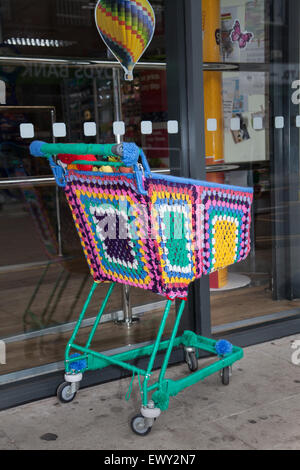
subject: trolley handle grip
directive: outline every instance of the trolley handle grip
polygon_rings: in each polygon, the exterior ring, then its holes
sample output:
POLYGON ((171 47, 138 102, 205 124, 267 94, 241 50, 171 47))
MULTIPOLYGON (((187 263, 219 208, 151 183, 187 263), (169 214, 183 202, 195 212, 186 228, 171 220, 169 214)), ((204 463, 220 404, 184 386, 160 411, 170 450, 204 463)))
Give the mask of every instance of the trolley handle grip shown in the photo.
MULTIPOLYGON (((138 190, 140 194, 147 195, 147 191, 144 189, 142 172, 138 165, 138 161, 141 156, 142 165, 144 170, 145 176, 151 176, 151 171, 147 159, 142 149, 133 143, 111 144, 50 144, 40 141, 33 141, 30 146, 30 152, 32 156, 48 158, 51 167, 56 179, 58 185, 64 187, 65 185, 64 170, 54 162, 52 156, 61 154, 86 155, 118 156, 122 158, 122 164, 115 162, 101 162, 102 164, 106 164, 112 166, 119 166, 123 165, 129 167, 133 167, 138 190)), ((71 162, 74 164, 83 164, 91 165, 91 161, 80 160, 71 162)))
MULTIPOLYGON (((117 156, 122 157, 123 165, 130 167, 131 166, 135 166, 138 162, 139 156, 141 158, 145 173, 150 174, 151 171, 146 158, 142 150, 134 143, 108 144, 50 144, 40 141, 33 141, 30 146, 30 152, 32 156, 49 158, 51 156, 61 154, 87 155, 117 156)), ((80 160, 80 164, 85 164, 85 160, 80 160)), ((86 164, 91 164, 90 161, 86 161, 86 164)))
POLYGON ((30 152, 32 156, 39 157, 46 157, 46 158, 50 155, 66 154, 81 155, 100 155, 107 156, 112 155, 117 156, 121 156, 122 149, 120 144, 56 144, 49 144, 45 142, 41 141, 33 141, 30 146, 30 152))

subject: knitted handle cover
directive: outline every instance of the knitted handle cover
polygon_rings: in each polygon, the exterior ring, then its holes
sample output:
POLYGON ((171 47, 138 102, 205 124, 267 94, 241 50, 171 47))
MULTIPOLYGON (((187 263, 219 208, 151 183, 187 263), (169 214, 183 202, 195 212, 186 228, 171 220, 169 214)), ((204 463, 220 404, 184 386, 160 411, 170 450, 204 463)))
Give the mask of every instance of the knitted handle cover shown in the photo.
POLYGON ((40 149, 44 156, 49 155, 65 154, 82 155, 95 155, 112 156, 110 155, 119 156, 114 154, 112 149, 116 144, 51 144, 43 143, 40 149))
MULTIPOLYGON (((46 157, 60 154, 83 155, 119 156, 120 156, 125 166, 134 166, 138 161, 140 154, 140 149, 135 143, 111 144, 50 144, 40 141, 33 141, 30 146, 30 152, 33 156, 40 157, 46 157)), ((145 161, 145 157, 142 153, 142 161, 146 170, 148 170, 148 165, 145 161)))

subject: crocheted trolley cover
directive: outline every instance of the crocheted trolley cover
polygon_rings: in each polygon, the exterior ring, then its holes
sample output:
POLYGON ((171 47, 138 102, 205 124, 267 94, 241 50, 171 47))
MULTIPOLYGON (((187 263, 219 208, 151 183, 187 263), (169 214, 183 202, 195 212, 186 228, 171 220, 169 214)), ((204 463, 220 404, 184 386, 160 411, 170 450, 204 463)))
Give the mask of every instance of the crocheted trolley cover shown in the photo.
POLYGON ((202 276, 245 259, 250 251, 250 229, 253 192, 251 188, 243 188, 150 173, 143 177, 143 183, 146 194, 140 194, 134 174, 81 171, 72 169, 67 171, 65 192, 91 273, 96 282, 111 281, 142 288, 172 298, 186 297, 189 284, 202 276))

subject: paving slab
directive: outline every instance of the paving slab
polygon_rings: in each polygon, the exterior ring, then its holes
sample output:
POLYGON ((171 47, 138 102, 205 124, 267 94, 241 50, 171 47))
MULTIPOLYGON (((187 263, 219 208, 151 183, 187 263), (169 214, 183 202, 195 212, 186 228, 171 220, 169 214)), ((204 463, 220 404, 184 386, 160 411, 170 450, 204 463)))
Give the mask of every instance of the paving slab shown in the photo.
MULTIPOLYGON (((136 449, 155 450, 218 450, 281 449, 298 450, 300 446, 300 365, 293 364, 291 358, 293 351, 291 344, 300 337, 294 336, 245 348, 245 357, 234 365, 229 386, 223 386, 218 373, 172 397, 168 411, 163 413, 155 423, 150 434, 143 438, 132 433, 129 424, 132 417, 139 412, 140 404, 139 386, 135 380, 130 400, 125 399, 131 379, 124 379, 85 389, 79 391, 73 402, 66 404, 58 403, 55 397, 0 412, 0 449, 27 449, 40 450, 73 449, 126 450, 136 449)), ((167 376, 171 379, 179 378, 189 373, 186 365, 182 364, 168 369, 167 376)), ((199 360, 199 367, 205 367, 210 359, 199 360)), ((159 375, 156 371, 153 378, 159 375)))

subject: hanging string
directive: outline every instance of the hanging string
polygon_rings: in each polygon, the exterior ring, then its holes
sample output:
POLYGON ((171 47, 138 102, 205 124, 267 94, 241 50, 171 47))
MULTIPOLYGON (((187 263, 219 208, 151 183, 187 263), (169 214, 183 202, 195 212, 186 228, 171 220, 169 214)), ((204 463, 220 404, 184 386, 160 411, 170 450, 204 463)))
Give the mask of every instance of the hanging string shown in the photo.
MULTIPOLYGON (((125 396, 125 400, 128 401, 129 401, 131 396, 133 385, 134 380, 136 372, 134 370, 132 377, 128 390, 125 396)), ((142 393, 142 387, 140 378, 140 374, 138 373, 137 372, 138 382, 141 395, 142 393)))

